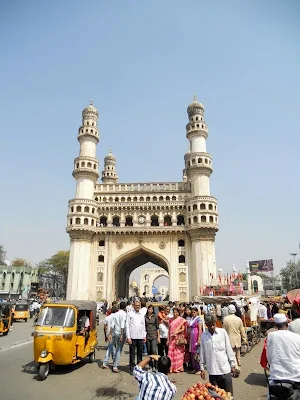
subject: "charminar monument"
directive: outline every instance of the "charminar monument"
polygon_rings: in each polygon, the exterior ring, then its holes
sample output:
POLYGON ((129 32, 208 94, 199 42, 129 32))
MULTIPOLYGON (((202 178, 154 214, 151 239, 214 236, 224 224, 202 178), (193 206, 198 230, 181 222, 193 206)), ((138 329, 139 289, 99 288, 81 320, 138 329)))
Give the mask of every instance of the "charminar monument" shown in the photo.
POLYGON ((102 184, 98 182, 99 174, 99 163, 96 157, 96 147, 99 141, 98 111, 92 103, 82 111, 82 123, 77 136, 80 146, 79 156, 74 160, 73 176, 76 181, 75 197, 69 201, 67 221, 67 231, 70 236, 70 255, 67 292, 67 299, 101 300, 105 298, 110 302, 118 297, 129 296, 129 278, 132 270, 150 261, 163 269, 169 274, 170 289, 170 300, 191 301, 216 276, 215 235, 218 230, 217 199, 210 195, 210 176, 212 172, 212 157, 206 150, 206 140, 208 136, 208 129, 204 116, 204 107, 194 96, 194 101, 187 107, 188 121, 186 128, 186 136, 189 142, 189 151, 185 154, 182 182, 159 182, 119 183, 115 156, 111 152, 105 157, 101 180, 102 184))

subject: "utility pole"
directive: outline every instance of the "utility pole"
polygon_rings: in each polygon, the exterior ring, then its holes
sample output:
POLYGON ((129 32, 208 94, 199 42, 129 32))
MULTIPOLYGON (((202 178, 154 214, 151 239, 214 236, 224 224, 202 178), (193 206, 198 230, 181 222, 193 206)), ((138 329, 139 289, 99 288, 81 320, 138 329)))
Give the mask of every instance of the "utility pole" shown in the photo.
MULTIPOLYGON (((296 278, 296 288, 298 288, 298 279, 297 270, 296 263, 295 259, 297 255, 297 253, 290 253, 290 254, 293 258, 293 262, 295 270, 296 278)), ((300 244, 299 245, 300 247, 300 244)))

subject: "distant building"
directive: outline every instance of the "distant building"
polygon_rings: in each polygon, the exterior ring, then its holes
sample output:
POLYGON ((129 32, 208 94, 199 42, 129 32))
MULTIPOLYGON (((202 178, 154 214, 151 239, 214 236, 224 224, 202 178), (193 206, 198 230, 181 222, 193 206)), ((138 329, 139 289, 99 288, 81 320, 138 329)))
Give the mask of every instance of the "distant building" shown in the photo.
POLYGON ((50 271, 46 271, 39 275, 39 287, 42 288, 47 291, 50 297, 61 297, 65 298, 65 293, 63 281, 61 276, 54 273, 50 271))
POLYGON ((0 268, 0 298, 5 298, 10 297, 16 299, 22 298, 27 299, 30 293, 31 283, 38 282, 38 270, 36 267, 28 266, 12 266, 2 265, 0 268))
POLYGON ((259 294, 270 296, 274 295, 281 294, 282 290, 282 287, 281 280, 280 276, 276 276, 275 279, 262 276, 258 275, 252 275, 249 272, 247 278, 247 283, 248 284, 244 285, 244 289, 250 294, 256 293, 259 294))

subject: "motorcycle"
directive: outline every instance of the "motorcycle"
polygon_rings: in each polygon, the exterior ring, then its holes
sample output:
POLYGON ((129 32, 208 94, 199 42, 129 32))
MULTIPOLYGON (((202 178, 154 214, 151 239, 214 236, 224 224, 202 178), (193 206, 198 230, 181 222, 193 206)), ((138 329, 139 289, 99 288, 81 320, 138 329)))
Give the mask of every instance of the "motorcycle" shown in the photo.
POLYGON ((287 380, 275 380, 269 383, 269 400, 300 400, 300 383, 296 382, 292 382, 287 380))

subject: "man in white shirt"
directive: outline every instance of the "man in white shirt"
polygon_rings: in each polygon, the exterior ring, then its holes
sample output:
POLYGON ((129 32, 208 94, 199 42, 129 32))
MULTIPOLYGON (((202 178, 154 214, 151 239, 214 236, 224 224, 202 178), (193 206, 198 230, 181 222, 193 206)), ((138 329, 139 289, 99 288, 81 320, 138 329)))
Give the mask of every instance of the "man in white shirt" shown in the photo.
POLYGON ((114 317, 114 315, 118 310, 118 308, 114 307, 112 307, 111 312, 111 314, 106 317, 104 321, 104 329, 105 341, 109 343, 108 344, 106 353, 102 366, 103 369, 107 369, 110 356, 112 356, 113 361, 115 356, 114 342, 114 338, 111 334, 111 324, 114 317))
POLYGON ((269 389, 270 393, 275 393, 276 387, 276 381, 292 382, 295 390, 299 397, 292 397, 296 399, 300 398, 300 335, 299 335, 288 330, 288 321, 285 314, 278 314, 280 313, 274 315, 274 320, 277 330, 273 332, 269 332, 267 338, 267 358, 270 368, 270 374, 269 381, 270 385, 269 389))
POLYGON ((127 342, 130 346, 130 357, 129 361, 130 365, 130 373, 133 374, 133 370, 135 366, 135 349, 137 349, 137 364, 139 364, 142 360, 143 346, 146 341, 145 317, 140 308, 141 304, 139 301, 135 301, 133 306, 134 310, 130 311, 127 315, 126 322, 126 328, 127 342))
POLYGON ((267 307, 263 304, 261 302, 258 312, 258 314, 261 319, 268 320, 267 307))
POLYGON ((233 386, 231 372, 236 373, 236 359, 230 343, 229 337, 225 329, 216 327, 216 316, 212 314, 205 314, 205 323, 208 329, 201 335, 200 358, 200 367, 202 380, 205 380, 205 376, 204 365, 206 365, 209 376, 209 380, 211 384, 216 385, 233 395, 233 386))
POLYGON ((124 343, 126 337, 125 328, 127 313, 125 312, 126 306, 126 302, 122 301, 119 306, 119 311, 113 314, 113 317, 111 321, 111 330, 110 335, 113 340, 113 345, 115 349, 113 360, 113 372, 117 373, 120 372, 119 368, 120 359, 124 343))

